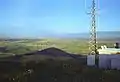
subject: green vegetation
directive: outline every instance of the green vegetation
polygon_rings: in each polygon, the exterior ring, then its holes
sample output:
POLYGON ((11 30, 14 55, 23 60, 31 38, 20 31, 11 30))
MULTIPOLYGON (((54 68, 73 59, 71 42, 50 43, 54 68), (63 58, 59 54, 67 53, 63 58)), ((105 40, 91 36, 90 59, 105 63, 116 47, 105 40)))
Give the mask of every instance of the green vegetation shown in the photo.
MULTIPOLYGON (((12 40, 4 41, 5 40, 0 41, 0 47, 7 47, 7 51, 3 52, 0 53, 7 54, 5 53, 12 54, 23 54, 29 52, 31 52, 35 50, 40 50, 50 47, 56 47, 61 49, 65 51, 70 53, 81 54, 88 54, 89 50, 89 47, 88 40, 74 39, 38 39, 34 40, 28 39, 28 40, 26 39, 22 39, 24 40, 20 40, 10 41, 12 40)), ((115 43, 114 41, 106 40, 101 40, 99 41, 98 42, 98 47, 100 47, 100 46, 105 44, 106 45, 109 47, 113 47, 114 42, 115 43)))

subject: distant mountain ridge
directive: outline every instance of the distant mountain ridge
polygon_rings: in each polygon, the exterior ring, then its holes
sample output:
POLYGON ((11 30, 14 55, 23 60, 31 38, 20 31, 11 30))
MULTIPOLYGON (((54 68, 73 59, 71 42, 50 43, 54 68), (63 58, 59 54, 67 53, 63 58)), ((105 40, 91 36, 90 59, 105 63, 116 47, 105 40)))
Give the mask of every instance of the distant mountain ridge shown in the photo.
MULTIPOLYGON (((36 37, 27 37, 29 38, 24 37, 18 38, 20 37, 13 37, 11 38, 12 37, 0 36, 0 39, 35 39, 48 38, 78 38, 89 39, 90 33, 67 33, 61 34, 57 34, 51 33, 53 34, 48 34, 40 35, 36 37)), ((103 39, 110 38, 108 39, 112 38, 110 39, 119 38, 120 40, 120 31, 98 31, 97 34, 97 38, 99 39, 103 39)))
MULTIPOLYGON (((97 37, 98 39, 111 38, 111 39, 114 38, 120 38, 120 31, 98 31, 97 33, 97 37)), ((62 36, 65 38, 85 38, 85 39, 89 38, 90 34, 91 33, 70 33, 62 36)))

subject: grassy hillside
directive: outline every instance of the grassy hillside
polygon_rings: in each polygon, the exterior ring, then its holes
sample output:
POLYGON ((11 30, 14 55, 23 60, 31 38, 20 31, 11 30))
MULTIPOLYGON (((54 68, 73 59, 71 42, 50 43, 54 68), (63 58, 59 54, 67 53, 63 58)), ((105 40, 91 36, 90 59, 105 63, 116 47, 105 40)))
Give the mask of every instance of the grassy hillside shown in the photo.
POLYGON ((67 59, 63 60, 57 59, 47 59, 45 60, 41 60, 38 62, 37 63, 33 61, 26 62, 22 63, 18 62, 0 62, 0 82, 120 82, 120 77, 119 79, 120 73, 120 71, 114 70, 105 70, 94 68, 88 67, 84 65, 78 61, 73 59, 67 59))

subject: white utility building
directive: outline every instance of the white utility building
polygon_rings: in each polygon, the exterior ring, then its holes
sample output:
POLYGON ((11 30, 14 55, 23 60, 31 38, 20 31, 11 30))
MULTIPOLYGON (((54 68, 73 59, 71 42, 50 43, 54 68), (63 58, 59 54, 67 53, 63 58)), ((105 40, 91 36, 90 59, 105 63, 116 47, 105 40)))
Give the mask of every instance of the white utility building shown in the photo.
MULTIPOLYGON (((116 54, 111 55, 101 54, 103 55, 98 55, 98 68, 103 69, 115 69, 120 70, 120 55, 114 55, 116 54)), ((95 55, 88 55, 87 58, 87 65, 90 66, 96 66, 96 60, 95 62, 96 58, 95 55)))

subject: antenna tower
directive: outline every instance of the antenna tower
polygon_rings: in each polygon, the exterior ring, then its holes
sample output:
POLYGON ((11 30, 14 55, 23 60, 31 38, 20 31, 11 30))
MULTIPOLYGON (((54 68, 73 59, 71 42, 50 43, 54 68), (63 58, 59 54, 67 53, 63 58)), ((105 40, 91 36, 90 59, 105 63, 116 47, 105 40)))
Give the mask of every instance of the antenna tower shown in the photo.
POLYGON ((92 5, 91 12, 89 13, 91 16, 91 21, 90 34, 90 39, 89 43, 90 55, 97 55, 98 54, 97 51, 97 40, 96 33, 97 35, 96 30, 96 5, 95 0, 92 0, 92 5))

